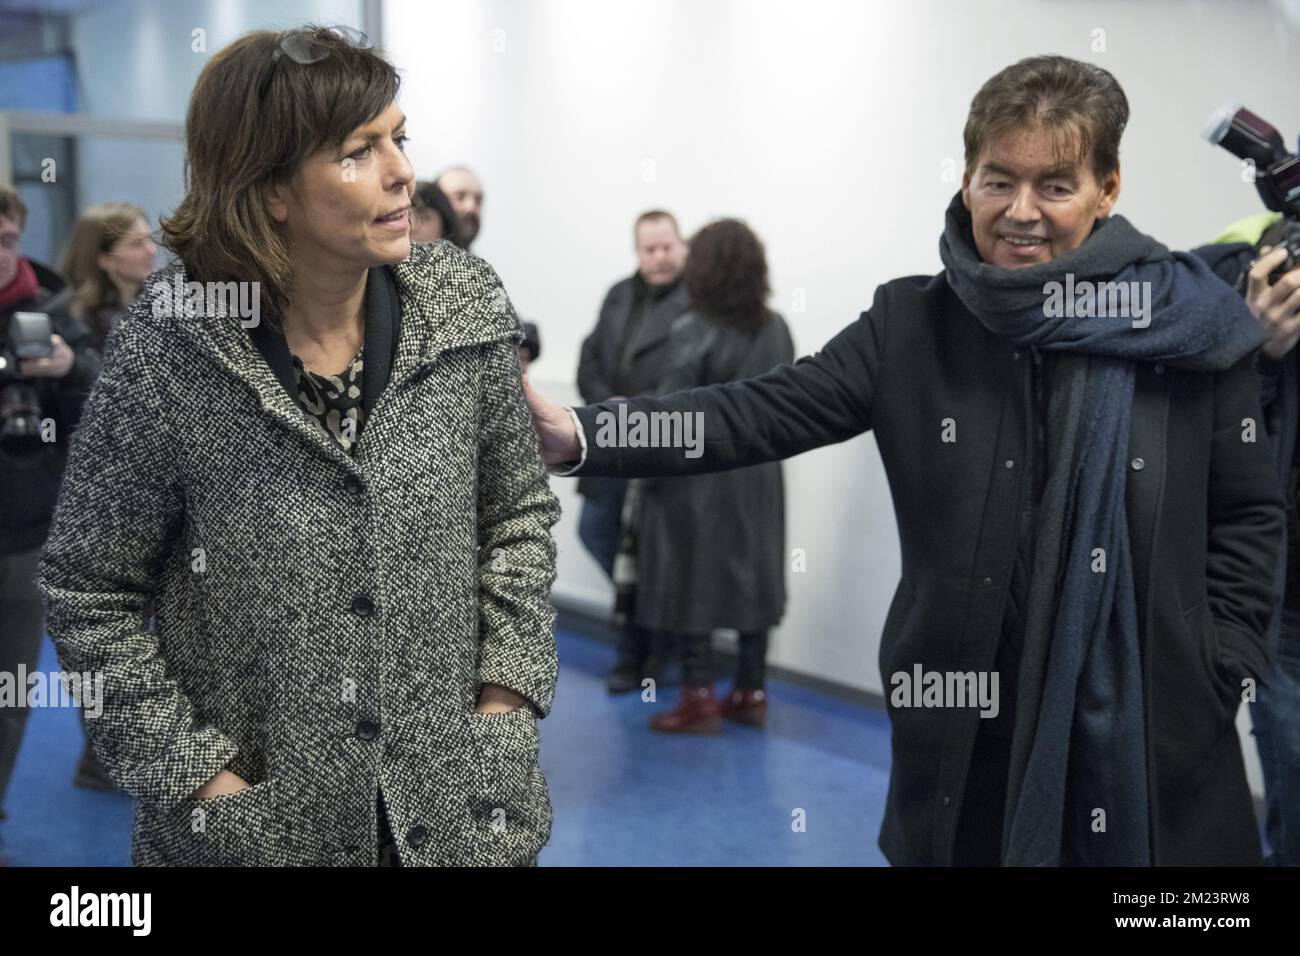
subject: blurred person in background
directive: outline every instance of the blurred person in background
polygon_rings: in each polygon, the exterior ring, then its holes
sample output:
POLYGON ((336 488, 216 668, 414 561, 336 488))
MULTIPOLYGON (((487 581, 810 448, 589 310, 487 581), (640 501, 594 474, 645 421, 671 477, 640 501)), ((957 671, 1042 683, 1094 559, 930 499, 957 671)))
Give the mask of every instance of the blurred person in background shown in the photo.
POLYGON ((1273 664, 1250 706, 1252 727, 1265 787, 1265 828, 1271 865, 1300 867, 1300 439, 1300 372, 1295 345, 1300 337, 1300 267, 1293 267, 1271 282, 1269 276, 1286 265, 1285 222, 1277 213, 1256 214, 1233 223, 1214 243, 1195 250, 1227 282, 1239 292, 1268 337, 1257 357, 1265 424, 1277 457, 1277 471, 1287 511, 1287 549, 1278 566, 1276 579, 1284 598, 1272 621, 1269 634, 1273 664))
POLYGON ((454 166, 445 170, 438 176, 436 183, 450 201, 457 217, 457 226, 455 234, 447 237, 466 250, 470 250, 481 229, 484 194, 482 185, 476 174, 466 166, 454 166))
POLYGON ((456 214, 447 196, 435 182, 430 181, 417 182, 411 198, 412 210, 411 240, 421 242, 435 242, 442 239, 455 240, 457 225, 456 214))
POLYGON ((523 337, 519 347, 521 366, 522 371, 526 373, 530 365, 540 357, 540 331, 537 323, 529 321, 523 321, 521 325, 523 337))
MULTIPOLYGON (((42 602, 36 581, 39 553, 48 533, 68 455, 70 439, 79 422, 82 405, 91 386, 98 363, 87 328, 65 321, 70 290, 65 280, 50 269, 21 255, 21 237, 27 223, 27 207, 15 190, 0 185, 0 502, 0 668, 2 674, 35 673, 44 626, 42 602), (16 313, 42 313, 48 316, 51 332, 44 356, 21 358, 15 353, 16 313)), ((24 700, 0 703, 0 821, 5 820, 4 799, 23 737, 29 710, 24 700)), ((26 685, 16 688, 25 695, 26 685)))
POLYGON ((69 314, 92 332, 94 345, 101 357, 106 340, 114 325, 133 303, 156 266, 157 249, 147 217, 142 209, 129 203, 113 202, 89 208, 75 223, 60 259, 60 271, 69 281, 72 292, 69 314))
MULTIPOLYGON (((766 714, 765 665, 769 628, 779 625, 785 610, 785 503, 781 463, 770 462, 746 468, 679 479, 638 479, 630 482, 627 513, 634 528, 635 623, 666 647, 676 639, 682 666, 681 696, 675 709, 650 719, 652 729, 672 733, 716 733, 722 717, 761 727, 766 714), (731 691, 719 702, 713 695, 712 631, 729 628, 738 631, 738 662, 731 691)), ((670 367, 656 391, 666 393, 756 376, 794 360, 793 342, 782 316, 767 307, 768 271, 763 244, 743 222, 724 218, 706 226, 693 236, 683 278, 691 308, 672 325, 670 367)))
MULTIPOLYGON (((688 296, 682 280, 688 249, 673 215, 661 209, 643 212, 634 223, 634 245, 638 266, 634 274, 615 283, 605 295, 595 328, 582 343, 577 376, 578 391, 587 404, 656 391, 668 371, 672 355, 671 326, 688 309, 688 296)), ((581 541, 614 584, 616 589, 615 622, 622 625, 617 660, 606 681, 610 693, 623 693, 640 687, 644 677, 662 682, 668 648, 660 647, 652 635, 637 626, 631 610, 635 597, 629 582, 615 579, 615 559, 620 550, 624 530, 622 520, 626 482, 621 478, 585 477, 578 482, 577 492, 584 497, 578 532, 581 541)))

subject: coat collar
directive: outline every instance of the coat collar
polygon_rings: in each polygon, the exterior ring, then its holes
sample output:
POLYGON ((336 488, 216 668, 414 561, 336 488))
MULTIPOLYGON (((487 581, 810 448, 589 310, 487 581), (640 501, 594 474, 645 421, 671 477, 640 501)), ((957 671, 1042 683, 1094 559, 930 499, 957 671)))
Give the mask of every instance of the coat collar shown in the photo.
MULTIPOLYGON (((383 410, 399 387, 450 349, 522 337, 518 317, 495 272, 486 262, 446 241, 413 244, 409 257, 393 266, 373 269, 367 283, 366 390, 368 421, 383 410), (387 369, 372 369, 372 356, 387 357, 387 369)), ((257 326, 245 330, 236 310, 218 296, 209 296, 195 315, 182 308, 189 279, 184 263, 178 260, 151 276, 137 304, 172 323, 187 344, 208 357, 222 372, 248 385, 255 393, 264 412, 281 425, 307 438, 330 455, 351 463, 352 458, 312 421, 295 399, 291 359, 282 333, 257 326)))
MULTIPOLYGON (((374 407, 388 381, 401 328, 401 309, 395 280, 388 267, 373 267, 368 272, 365 300, 363 407, 368 415, 374 407)), ((282 330, 265 321, 248 330, 253 342, 285 391, 292 397, 297 389, 291 354, 282 330)))
MULTIPOLYGON (((658 345, 670 338, 673 321, 687 310, 689 305, 689 296, 681 278, 663 287, 651 287, 644 283, 638 272, 633 279, 641 282, 642 288, 648 296, 643 303, 650 321, 642 320, 635 332, 636 340, 632 347, 632 358, 658 345)), ((635 295, 629 306, 628 314, 637 306, 635 295)))

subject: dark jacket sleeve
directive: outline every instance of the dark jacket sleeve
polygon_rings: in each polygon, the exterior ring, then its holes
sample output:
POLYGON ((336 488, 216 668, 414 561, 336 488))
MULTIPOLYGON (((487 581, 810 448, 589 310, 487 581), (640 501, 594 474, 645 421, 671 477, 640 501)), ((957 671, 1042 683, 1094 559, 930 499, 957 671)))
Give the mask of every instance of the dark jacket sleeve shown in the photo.
POLYGON ((1219 646, 1219 665, 1239 696, 1243 677, 1263 679, 1270 667, 1266 635, 1280 595, 1274 570, 1281 559, 1284 536, 1284 504, 1277 480, 1271 443, 1257 433, 1254 441, 1245 441, 1243 420, 1261 421, 1258 384, 1251 355, 1216 376, 1215 421, 1210 467, 1207 578, 1208 601, 1215 623, 1219 646))
MULTIPOLYGON (((1193 249, 1192 253, 1207 263, 1219 278, 1230 285, 1240 293, 1244 294, 1246 277, 1256 254, 1255 248, 1246 242, 1210 244, 1193 249)), ((1290 417, 1280 414, 1276 404, 1281 396, 1281 385, 1284 372, 1284 363, 1269 359, 1262 350, 1255 353, 1255 367, 1260 383, 1260 399, 1270 434, 1276 438, 1278 428, 1290 417)))
POLYGON ((608 425, 602 436, 602 423, 617 422, 619 403, 603 403, 574 409, 586 440, 587 458, 575 474, 638 477, 685 475, 722 471, 782 459, 856 436, 870 428, 875 386, 884 352, 885 315, 878 290, 875 306, 835 336, 821 351, 753 378, 690 389, 659 397, 639 397, 626 402, 629 412, 699 413, 702 417, 702 454, 688 458, 683 448, 621 447, 608 425))
POLYGON ((614 291, 612 288, 606 295, 601 307, 596 327, 582 342, 577 378, 578 390, 584 402, 590 403, 603 401, 614 394, 613 389, 600 366, 600 347, 603 337, 607 332, 607 324, 606 317, 614 291))

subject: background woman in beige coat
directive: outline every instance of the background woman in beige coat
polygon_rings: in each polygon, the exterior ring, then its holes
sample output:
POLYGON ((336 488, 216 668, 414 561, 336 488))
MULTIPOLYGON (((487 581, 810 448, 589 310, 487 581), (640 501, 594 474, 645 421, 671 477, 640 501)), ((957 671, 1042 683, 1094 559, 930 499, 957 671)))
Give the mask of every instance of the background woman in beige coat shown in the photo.
POLYGON ((225 865, 530 864, 549 838, 552 808, 539 766, 536 720, 549 712, 557 673, 549 590, 555 575, 551 528, 558 516, 523 396, 518 363, 519 322, 492 268, 447 242, 414 245, 408 240, 411 175, 396 72, 356 30, 311 28, 248 34, 216 54, 198 79, 187 117, 187 196, 162 229, 179 262, 156 274, 107 342, 106 362, 77 433, 40 572, 50 631, 65 670, 103 675, 103 715, 87 723, 98 754, 116 782, 137 799, 131 858, 135 864, 225 865), (153 630, 141 613, 151 596, 157 601, 153 630))

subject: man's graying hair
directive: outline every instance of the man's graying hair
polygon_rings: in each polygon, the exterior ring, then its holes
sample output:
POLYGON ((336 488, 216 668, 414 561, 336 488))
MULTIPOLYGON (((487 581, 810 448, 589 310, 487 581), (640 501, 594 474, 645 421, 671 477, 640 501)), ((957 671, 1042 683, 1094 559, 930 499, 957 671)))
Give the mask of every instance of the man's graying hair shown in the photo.
POLYGON ((1053 133, 1055 146, 1063 161, 1084 160, 1091 150, 1092 169, 1099 180, 1118 168, 1120 140, 1130 115, 1127 97, 1113 75, 1099 66, 1056 55, 1043 55, 1025 59, 1005 68, 984 83, 972 101, 964 132, 966 172, 972 175, 985 146, 1012 131, 1040 126, 1053 133))

